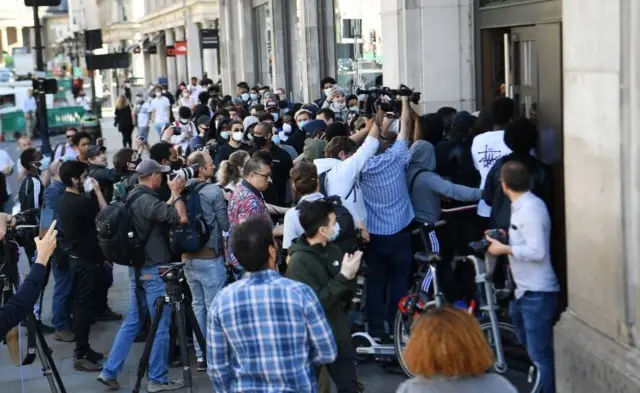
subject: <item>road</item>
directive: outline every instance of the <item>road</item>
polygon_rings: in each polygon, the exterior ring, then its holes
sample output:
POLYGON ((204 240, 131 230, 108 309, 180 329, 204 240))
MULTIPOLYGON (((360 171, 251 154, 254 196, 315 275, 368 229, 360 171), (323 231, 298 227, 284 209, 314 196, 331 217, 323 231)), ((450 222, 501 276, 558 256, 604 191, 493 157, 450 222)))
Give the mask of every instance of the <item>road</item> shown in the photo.
MULTIPOLYGON (((20 392, 49 392, 48 381, 42 375, 39 362, 20 368, 15 367, 11 361, 7 351, 0 349, 0 391, 9 393, 20 392)), ((89 373, 77 371, 73 368, 73 344, 56 342, 50 334, 46 339, 53 351, 53 357, 64 382, 67 392, 72 393, 91 393, 104 391, 103 386, 96 381, 97 373, 89 373)), ((364 364, 359 366, 358 373, 368 393, 385 393, 394 392, 399 384, 405 380, 405 376, 386 372, 378 364, 364 364)), ((129 280, 126 268, 116 265, 114 273, 114 284, 109 293, 109 303, 115 311, 123 314, 127 312, 129 301, 129 280)), ((119 322, 101 322, 91 327, 90 341, 94 350, 108 354, 120 324, 119 322)), ((130 391, 135 383, 137 363, 142 353, 143 343, 133 344, 128 358, 118 379, 123 391, 130 391)), ((106 118, 102 123, 104 136, 107 140, 107 144, 110 160, 115 151, 121 147, 121 139, 119 133, 114 129, 112 119, 106 118)), ((195 393, 214 392, 206 374, 193 370, 195 393)), ((45 323, 50 324, 53 281, 51 281, 45 290, 43 316, 45 323)), ((0 149, 5 149, 17 163, 18 153, 15 142, 0 143, 0 149)), ((181 369, 174 368, 170 370, 170 378, 181 378, 181 369)), ((21 273, 26 274, 28 269, 26 260, 23 255, 20 264, 21 273)), ((63 140, 64 136, 56 136, 51 139, 52 147, 63 140)), ((13 190, 17 190, 17 183, 14 175, 9 181, 13 190)), ((150 143, 155 142, 158 137, 150 133, 150 143)))

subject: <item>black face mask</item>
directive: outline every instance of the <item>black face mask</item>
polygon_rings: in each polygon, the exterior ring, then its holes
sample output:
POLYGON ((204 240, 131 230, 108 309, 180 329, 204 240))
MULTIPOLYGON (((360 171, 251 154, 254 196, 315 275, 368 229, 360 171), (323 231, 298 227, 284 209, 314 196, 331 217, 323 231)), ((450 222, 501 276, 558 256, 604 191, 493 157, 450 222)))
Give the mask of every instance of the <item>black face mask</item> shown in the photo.
POLYGON ((267 138, 263 136, 254 136, 252 141, 254 146, 259 149, 260 149, 266 145, 267 143, 267 138))
POLYGON ((170 169, 174 171, 182 168, 182 162, 179 160, 175 161, 170 161, 170 169))

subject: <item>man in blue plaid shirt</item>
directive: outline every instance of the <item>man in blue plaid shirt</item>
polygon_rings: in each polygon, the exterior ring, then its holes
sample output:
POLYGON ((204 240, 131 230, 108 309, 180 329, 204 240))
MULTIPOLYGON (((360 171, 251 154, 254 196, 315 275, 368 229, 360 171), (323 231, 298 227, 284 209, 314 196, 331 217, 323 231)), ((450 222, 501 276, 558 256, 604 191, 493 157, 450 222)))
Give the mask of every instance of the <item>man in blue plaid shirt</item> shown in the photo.
POLYGON ((221 290, 211 305, 207 327, 207 356, 208 372, 216 392, 225 393, 300 392, 318 392, 314 367, 334 362, 337 354, 336 342, 321 305, 315 293, 309 286, 280 276, 276 270, 277 247, 273 238, 271 223, 260 216, 248 220, 236 227, 232 236, 231 247, 239 263, 250 275, 221 290))

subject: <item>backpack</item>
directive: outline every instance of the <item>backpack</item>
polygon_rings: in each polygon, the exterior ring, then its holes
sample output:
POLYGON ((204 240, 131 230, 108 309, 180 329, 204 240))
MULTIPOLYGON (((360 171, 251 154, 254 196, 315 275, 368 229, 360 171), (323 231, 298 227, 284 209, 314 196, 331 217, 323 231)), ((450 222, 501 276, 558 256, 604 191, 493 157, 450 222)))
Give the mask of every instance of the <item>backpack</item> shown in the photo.
POLYGON ((120 199, 115 200, 99 213, 95 219, 99 245, 106 260, 116 264, 133 267, 141 267, 145 262, 144 240, 140 238, 136 232, 130 207, 135 200, 145 193, 138 193, 127 200, 120 199))
POLYGON ((185 192, 182 197, 185 203, 188 217, 188 223, 174 228, 170 232, 169 238, 171 249, 174 253, 195 253, 201 250, 208 241, 210 237, 210 230, 205 221, 199 193, 208 183, 199 183, 185 188, 185 192))
POLYGON ((339 247, 344 253, 352 253, 357 245, 358 233, 356 229, 354 220, 352 215, 347 208, 342 205, 342 202, 339 196, 331 196, 323 198, 327 201, 331 202, 333 205, 337 223, 339 224, 340 228, 339 236, 332 242, 339 247))
MULTIPOLYGON (((327 196, 326 182, 326 178, 331 169, 319 175, 319 179, 320 191, 323 195, 327 196)), ((345 199, 347 199, 351 196, 352 192, 354 195, 354 202, 356 198, 357 199, 356 187, 355 182, 347 195, 346 195, 345 199)))

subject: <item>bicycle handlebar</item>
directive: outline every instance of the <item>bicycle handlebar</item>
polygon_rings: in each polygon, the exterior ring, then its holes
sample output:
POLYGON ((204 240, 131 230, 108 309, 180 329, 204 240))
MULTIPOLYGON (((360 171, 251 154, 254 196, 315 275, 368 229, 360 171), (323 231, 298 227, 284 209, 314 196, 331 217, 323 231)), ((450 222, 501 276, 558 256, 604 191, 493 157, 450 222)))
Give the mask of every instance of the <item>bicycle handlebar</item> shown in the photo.
POLYGON ((444 213, 453 213, 471 210, 475 209, 479 206, 476 204, 472 205, 470 205, 453 208, 447 209, 441 209, 441 212, 444 213))
POLYGON ((429 232, 434 230, 447 224, 447 220, 441 220, 432 224, 428 223, 421 223, 420 227, 411 231, 412 235, 416 235, 420 234, 422 229, 423 230, 429 232))

